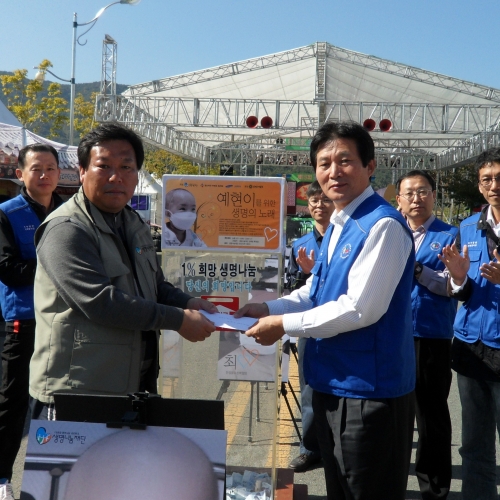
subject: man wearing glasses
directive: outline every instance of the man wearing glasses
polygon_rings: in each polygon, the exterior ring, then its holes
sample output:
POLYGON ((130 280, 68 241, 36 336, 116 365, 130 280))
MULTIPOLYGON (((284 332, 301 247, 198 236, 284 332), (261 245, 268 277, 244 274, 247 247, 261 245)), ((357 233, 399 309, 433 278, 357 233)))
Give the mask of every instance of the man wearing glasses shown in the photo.
POLYGON ((416 453, 415 470, 423 500, 445 499, 448 495, 451 481, 451 422, 447 401, 452 380, 450 351, 453 334, 453 323, 457 308, 457 301, 449 297, 447 287, 448 275, 443 264, 438 257, 443 248, 454 243, 459 229, 436 218, 433 213, 436 194, 435 180, 425 171, 413 170, 400 177, 396 182, 397 202, 413 234, 416 256, 412 296, 412 303, 417 376, 415 389, 416 419, 419 436, 416 453))
POLYGON ((452 346, 452 367, 457 373, 457 380, 462 409, 462 445, 459 451, 462 457, 462 500, 474 500, 497 499, 496 460, 495 446, 496 438, 496 428, 500 429, 500 258, 499 250, 500 220, 500 148, 492 148, 480 154, 475 163, 478 172, 479 190, 488 204, 482 211, 463 221, 460 227, 460 240, 464 244, 462 256, 455 245, 444 247, 441 259, 448 268, 451 278, 449 285, 451 293, 459 300, 463 301, 463 306, 458 310, 454 325, 454 338, 452 346))
MULTIPOLYGON (((309 185, 306 193, 309 211, 314 221, 314 230, 294 242, 287 271, 288 277, 288 287, 292 290, 302 287, 310 276, 324 236, 330 223, 330 219, 334 209, 333 202, 324 195, 317 180, 309 185)), ((304 472, 321 460, 320 451, 313 419, 312 398, 312 389, 305 381, 303 369, 303 362, 306 340, 305 338, 299 338, 298 343, 299 366, 298 371, 301 396, 302 440, 300 447, 299 456, 292 460, 288 467, 297 472, 304 472)))

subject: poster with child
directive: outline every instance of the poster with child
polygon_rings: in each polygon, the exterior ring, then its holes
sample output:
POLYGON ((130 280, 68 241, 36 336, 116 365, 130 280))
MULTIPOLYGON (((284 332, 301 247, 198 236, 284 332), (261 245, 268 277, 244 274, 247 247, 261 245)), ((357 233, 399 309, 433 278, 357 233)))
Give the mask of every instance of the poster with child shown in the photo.
POLYGON ((197 219, 196 208, 196 201, 194 197, 188 190, 181 188, 176 188, 167 192, 164 197, 165 215, 169 220, 164 224, 162 232, 163 247, 178 246, 206 247, 206 245, 191 228, 197 219))
POLYGON ((283 220, 281 216, 285 193, 285 180, 281 178, 216 177, 212 176, 188 176, 166 175, 163 178, 163 198, 162 249, 181 247, 204 248, 213 250, 237 252, 283 252, 283 220))

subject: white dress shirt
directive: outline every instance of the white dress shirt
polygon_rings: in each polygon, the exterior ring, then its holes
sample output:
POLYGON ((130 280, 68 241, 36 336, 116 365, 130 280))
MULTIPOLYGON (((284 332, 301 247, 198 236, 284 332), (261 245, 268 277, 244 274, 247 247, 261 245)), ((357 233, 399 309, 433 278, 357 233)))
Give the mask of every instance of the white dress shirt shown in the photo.
MULTIPOLYGON (((413 242, 401 224, 390 216, 381 219, 373 226, 357 259, 353 264, 348 277, 348 288, 346 294, 341 295, 338 299, 313 308, 309 296, 313 277, 309 278, 305 286, 278 300, 266 302, 271 315, 283 315, 284 332, 291 336, 302 337, 327 338, 345 332, 362 328, 378 321, 387 311, 393 295, 402 275, 412 248, 413 242)), ((344 226, 359 205, 375 192, 370 185, 365 191, 341 211, 335 210, 331 218, 334 229, 328 246, 328 261, 331 258, 344 226)))

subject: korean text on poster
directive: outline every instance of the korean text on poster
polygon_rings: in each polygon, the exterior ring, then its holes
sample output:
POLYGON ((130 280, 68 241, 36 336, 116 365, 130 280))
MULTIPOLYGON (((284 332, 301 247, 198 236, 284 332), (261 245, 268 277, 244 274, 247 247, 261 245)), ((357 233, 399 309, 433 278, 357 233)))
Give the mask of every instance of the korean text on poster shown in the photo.
POLYGON ((281 252, 283 243, 283 221, 285 180, 281 178, 258 178, 234 177, 227 179, 215 176, 180 176, 164 175, 163 182, 162 248, 189 247, 224 251, 281 252))

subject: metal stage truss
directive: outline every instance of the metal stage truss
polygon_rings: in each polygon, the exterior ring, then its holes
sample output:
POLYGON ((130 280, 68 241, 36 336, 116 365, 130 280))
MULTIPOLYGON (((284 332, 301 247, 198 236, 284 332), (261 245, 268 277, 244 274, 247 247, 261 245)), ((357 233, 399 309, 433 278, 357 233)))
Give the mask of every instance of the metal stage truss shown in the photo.
MULTIPOLYGON (((249 116, 259 117, 268 116, 273 119, 272 130, 280 130, 284 133, 297 132, 311 136, 318 125, 318 103, 314 101, 289 101, 269 100, 194 98, 133 96, 129 97, 117 96, 115 102, 113 96, 100 95, 98 101, 97 117, 102 121, 106 114, 109 100, 113 100, 112 105, 116 106, 115 115, 119 121, 127 124, 144 123, 169 125, 176 127, 249 129, 246 122, 249 116)), ((367 119, 373 119, 376 123, 388 118, 392 122, 391 133, 475 134, 500 124, 500 104, 460 105, 420 103, 352 102, 321 101, 325 111, 325 121, 333 121, 354 120, 362 123, 367 119)))
MULTIPOLYGON (((283 166, 286 171, 286 167, 302 167, 311 168, 311 164, 309 160, 309 155, 307 151, 297 152, 287 151, 280 147, 263 150, 244 147, 239 149, 228 146, 222 146, 211 150, 209 163, 214 164, 257 166, 257 168, 268 166, 283 166)), ((396 168, 411 169, 418 168, 435 169, 436 156, 424 151, 418 152, 414 150, 408 151, 391 152, 382 150, 376 150, 376 159, 378 168, 396 168)))
POLYGON ((238 166, 243 174, 250 165, 257 176, 264 166, 309 167, 308 142, 320 124, 330 121, 352 120, 362 123, 371 122, 371 133, 376 145, 376 155, 379 168, 400 169, 422 168, 437 169, 451 168, 468 163, 487 147, 500 146, 500 90, 333 46, 325 42, 319 42, 305 47, 131 86, 123 95, 116 95, 116 42, 108 36, 108 44, 103 47, 103 84, 96 102, 96 121, 116 120, 134 129, 148 142, 202 165, 221 164, 238 166), (278 97, 290 91, 275 89, 276 99, 244 98, 248 73, 263 72, 260 84, 268 95, 271 75, 277 81, 286 80, 288 66, 291 82, 302 81, 294 72, 299 71, 308 82, 303 84, 312 90, 311 99, 287 99, 278 97), (382 97, 378 100, 338 100, 330 97, 340 94, 382 97), (398 94, 396 103, 383 100, 386 96, 398 94), (235 95, 221 96, 216 92, 230 94, 229 87, 235 95))
MULTIPOLYGON (((251 101, 223 99, 190 99, 110 96, 100 95, 97 101, 97 121, 116 119, 137 131, 149 142, 194 161, 204 163, 225 163, 234 164, 234 158, 240 158, 242 147, 253 151, 253 158, 248 161, 255 165, 260 155, 273 158, 268 164, 279 164, 296 165, 305 164, 294 158, 295 154, 284 151, 280 154, 269 152, 269 148, 276 147, 277 141, 293 141, 298 131, 300 138, 309 138, 317 127, 318 120, 313 114, 318 108, 317 103, 311 102, 276 101, 268 102, 260 100, 251 101), (259 114, 259 109, 277 118, 277 123, 264 135, 252 135, 244 120, 253 113, 259 114), (214 132, 209 129, 230 129, 234 133, 214 132), (178 125, 184 127, 182 132, 177 130, 178 125), (280 124, 279 116, 284 116, 280 124)), ((436 158, 433 168, 442 168, 465 163, 487 147, 498 145, 500 136, 500 105, 461 105, 409 104, 326 102, 326 120, 338 120, 353 119, 360 122, 367 117, 375 119, 382 116, 391 120, 393 126, 390 132, 374 131, 373 135, 379 157, 398 155, 409 158, 408 165, 418 164, 422 156, 421 150, 427 150, 424 156, 436 158)))

